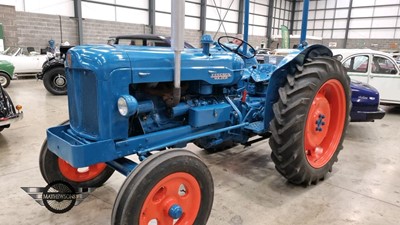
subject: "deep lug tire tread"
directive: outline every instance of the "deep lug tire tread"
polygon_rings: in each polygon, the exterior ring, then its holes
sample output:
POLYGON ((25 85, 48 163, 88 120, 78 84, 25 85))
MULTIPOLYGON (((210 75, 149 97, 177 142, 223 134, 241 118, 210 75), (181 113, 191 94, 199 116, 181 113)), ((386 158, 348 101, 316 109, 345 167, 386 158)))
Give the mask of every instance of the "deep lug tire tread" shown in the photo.
POLYGON ((345 132, 350 119, 349 115, 351 104, 350 97, 351 91, 349 85, 349 80, 344 69, 339 61, 326 57, 315 57, 300 68, 304 71, 297 70, 295 74, 289 74, 285 85, 279 89, 279 100, 273 106, 275 117, 270 123, 271 137, 269 141, 272 151, 271 157, 278 172, 288 179, 291 183, 307 185, 314 184, 323 179, 328 172, 332 171, 332 166, 337 160, 337 156, 341 150, 345 132), (304 151, 304 145, 303 140, 305 123, 310 105, 316 93, 323 83, 332 78, 337 79, 343 86, 347 100, 346 103, 346 120, 338 147, 329 161, 322 168, 315 168, 311 167, 306 158, 304 151))

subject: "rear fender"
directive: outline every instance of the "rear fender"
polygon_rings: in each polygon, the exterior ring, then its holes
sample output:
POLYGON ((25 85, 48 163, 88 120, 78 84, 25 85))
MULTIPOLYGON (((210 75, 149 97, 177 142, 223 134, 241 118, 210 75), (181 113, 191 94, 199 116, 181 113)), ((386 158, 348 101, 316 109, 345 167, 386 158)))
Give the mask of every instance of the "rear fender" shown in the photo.
POLYGON ((286 82, 286 78, 288 74, 294 74, 296 71, 296 67, 300 67, 306 63, 308 59, 317 57, 322 56, 332 57, 333 55, 330 49, 325 46, 321 45, 313 45, 299 52, 290 54, 283 59, 279 64, 276 70, 272 74, 269 83, 267 91, 267 95, 265 111, 265 116, 264 120, 266 129, 270 128, 269 127, 269 123, 274 117, 274 115, 272 107, 274 103, 278 101, 279 97, 278 89, 283 86, 286 82))
POLYGON ((47 61, 45 62, 42 67, 42 74, 44 74, 51 69, 58 67, 64 67, 64 60, 60 59, 53 59, 49 61, 47 61))
POLYGON ((3 70, 0 70, 0 73, 3 73, 7 75, 7 77, 8 75, 11 80, 13 77, 11 73, 10 75, 7 71, 3 70))

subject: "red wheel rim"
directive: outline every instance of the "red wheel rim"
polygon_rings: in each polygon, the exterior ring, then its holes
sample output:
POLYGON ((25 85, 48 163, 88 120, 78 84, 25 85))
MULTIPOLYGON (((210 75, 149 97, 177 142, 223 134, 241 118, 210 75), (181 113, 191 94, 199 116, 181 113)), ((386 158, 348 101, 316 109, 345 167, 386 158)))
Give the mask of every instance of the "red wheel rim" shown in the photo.
POLYGON ((342 135, 346 117, 346 96, 342 84, 337 80, 332 79, 325 82, 318 91, 313 100, 307 117, 305 128, 304 146, 306 157, 310 165, 315 168, 320 168, 324 166, 329 162, 336 150, 340 142, 342 135))
POLYGON ((178 225, 189 225, 193 224, 197 216, 200 207, 201 197, 201 192, 200 187, 196 179, 190 174, 182 172, 178 172, 167 176, 157 183, 151 190, 143 204, 139 220, 139 224, 142 225, 156 224, 161 225, 173 224, 178 225), (173 205, 181 207, 182 211, 182 216, 175 220, 170 216, 169 211, 173 205))
POLYGON ((88 167, 82 168, 77 168, 73 167, 67 162, 60 158, 58 158, 58 162, 59 168, 63 176, 68 179, 75 182, 84 182, 93 179, 102 173, 106 167, 106 163, 100 163, 92 165, 88 167))

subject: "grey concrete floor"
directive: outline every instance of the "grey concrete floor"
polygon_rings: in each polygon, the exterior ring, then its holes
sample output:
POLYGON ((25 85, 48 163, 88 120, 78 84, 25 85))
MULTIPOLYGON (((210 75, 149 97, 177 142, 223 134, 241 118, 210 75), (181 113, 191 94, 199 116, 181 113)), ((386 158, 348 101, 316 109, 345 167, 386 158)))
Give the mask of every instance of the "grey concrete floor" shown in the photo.
MULTIPOLYGON (((215 195, 213 208, 208 224, 216 225, 313 224, 400 224, 400 108, 384 107, 388 114, 383 120, 372 123, 351 123, 348 129, 343 151, 339 154, 339 162, 334 165, 333 172, 322 182, 307 188, 291 185, 275 171, 270 155, 271 151, 267 142, 260 142, 245 149, 239 146, 217 154, 208 154, 191 144, 187 147, 199 155, 209 167, 212 173, 215 185, 215 195)), ((66 96, 54 96, 46 92, 41 81, 30 79, 14 80, 7 90, 16 104, 23 104, 25 119, 0 133, 0 224, 109 224, 114 200, 125 177, 116 172, 102 187, 95 190, 83 203, 64 214, 53 214, 35 202, 19 187, 42 187, 46 185, 41 176, 38 165, 39 152, 47 128, 68 119, 66 96)))

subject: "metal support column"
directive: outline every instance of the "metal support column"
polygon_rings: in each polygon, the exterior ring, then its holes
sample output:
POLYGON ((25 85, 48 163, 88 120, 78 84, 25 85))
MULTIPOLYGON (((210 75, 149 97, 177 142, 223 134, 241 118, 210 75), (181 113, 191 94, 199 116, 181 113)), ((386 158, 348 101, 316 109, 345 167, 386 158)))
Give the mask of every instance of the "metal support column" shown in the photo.
POLYGON ((294 23, 295 14, 296 4, 296 0, 292 0, 292 10, 291 15, 290 26, 290 30, 289 30, 291 35, 293 35, 294 23))
POLYGON ((346 48, 347 46, 348 35, 349 31, 349 27, 351 16, 353 1, 354 0, 350 0, 349 8, 347 18, 347 20, 345 34, 343 46, 343 48, 346 48))
POLYGON ((149 0, 149 23, 150 33, 153 34, 155 33, 155 0, 149 0))
POLYGON ((248 36, 249 20, 249 14, 250 0, 245 0, 245 4, 244 23, 244 36, 243 38, 245 42, 243 45, 243 52, 247 53, 247 46, 246 42, 248 42, 248 36))
POLYGON ((243 26, 244 20, 243 22, 244 16, 244 0, 239 0, 239 5, 238 22, 238 26, 237 33, 239 34, 243 34, 243 26))
POLYGON ((307 30, 308 17, 309 9, 309 0, 304 0, 303 6, 302 25, 301 32, 300 45, 304 47, 305 47, 305 45, 307 30))
POLYGON ((77 19, 78 39, 78 43, 79 45, 83 44, 83 31, 82 14, 82 7, 81 0, 74 0, 74 4, 75 18, 77 19))
POLYGON ((200 30, 203 36, 206 32, 206 10, 207 0, 201 0, 201 1, 200 5, 201 3, 200 19, 200 30))
POLYGON ((269 0, 268 9, 268 14, 267 31, 267 48, 270 48, 271 46, 272 40, 272 26, 274 7, 274 1, 276 0, 269 0))

